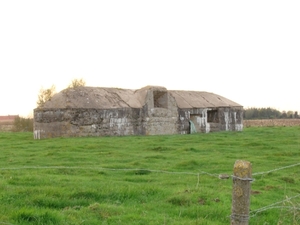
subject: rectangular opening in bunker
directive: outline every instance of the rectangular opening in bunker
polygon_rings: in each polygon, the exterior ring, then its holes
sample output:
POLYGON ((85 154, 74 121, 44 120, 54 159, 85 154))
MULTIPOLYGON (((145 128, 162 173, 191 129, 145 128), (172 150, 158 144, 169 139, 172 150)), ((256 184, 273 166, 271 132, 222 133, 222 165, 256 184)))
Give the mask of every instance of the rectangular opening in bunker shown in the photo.
POLYGON ((153 91, 153 95, 154 105, 155 108, 168 108, 168 103, 167 105, 168 100, 168 96, 166 91, 153 91))
POLYGON ((218 110, 208 110, 207 113, 207 122, 212 123, 219 123, 219 121, 218 110))
POLYGON ((237 110, 236 115, 236 123, 242 123, 243 113, 243 111, 241 110, 237 110))
POLYGON ((190 123, 190 130, 192 131, 191 129, 193 125, 194 127, 196 132, 201 132, 201 126, 204 126, 205 124, 205 122, 203 120, 203 115, 201 114, 191 114, 190 117, 190 121, 193 123, 190 123))

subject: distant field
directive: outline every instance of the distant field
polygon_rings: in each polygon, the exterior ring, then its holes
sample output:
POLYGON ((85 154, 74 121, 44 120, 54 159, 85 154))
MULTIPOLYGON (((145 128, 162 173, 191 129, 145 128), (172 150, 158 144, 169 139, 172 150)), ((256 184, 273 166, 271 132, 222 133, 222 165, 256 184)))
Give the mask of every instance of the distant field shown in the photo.
POLYGON ((300 127, 255 127, 245 128, 243 132, 226 132, 186 135, 107 137, 59 138, 40 140, 33 140, 32 133, 14 133, 4 132, 0 133, 0 224, 131 224, 168 224, 172 225, 193 224, 213 225, 230 223, 232 184, 232 179, 222 180, 217 177, 223 173, 231 175, 235 161, 240 159, 250 161, 253 166, 254 181, 252 185, 250 224, 300 224, 300 127))
POLYGON ((300 119, 264 119, 260 120, 245 120, 243 121, 244 127, 250 127, 254 126, 256 127, 273 126, 300 126, 300 119))
POLYGON ((3 131, 11 131, 13 128, 13 121, 0 121, 0 132, 3 131))
POLYGON ((13 125, 14 121, 6 120, 8 121, 3 120, 1 122, 0 120, 0 125, 13 125))

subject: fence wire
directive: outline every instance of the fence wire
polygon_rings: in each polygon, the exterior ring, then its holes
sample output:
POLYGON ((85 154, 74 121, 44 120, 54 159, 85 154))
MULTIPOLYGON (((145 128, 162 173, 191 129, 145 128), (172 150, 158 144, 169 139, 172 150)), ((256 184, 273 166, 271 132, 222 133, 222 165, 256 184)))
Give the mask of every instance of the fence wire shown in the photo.
POLYGON ((300 163, 297 163, 295 164, 283 167, 278 168, 268 171, 254 173, 252 174, 253 176, 266 174, 280 170, 281 170, 293 167, 298 166, 300 165, 300 163))
POLYGON ((253 217, 257 215, 255 214, 257 214, 264 211, 272 209, 280 208, 281 209, 287 209, 300 210, 300 208, 298 207, 282 206, 276 206, 278 205, 291 200, 296 198, 300 197, 300 194, 293 196, 285 199, 281 201, 277 202, 274 203, 263 207, 252 211, 251 212, 250 214, 253 214, 249 217, 253 217))
POLYGON ((84 169, 99 170, 118 171, 139 171, 143 170, 156 173, 176 174, 194 175, 197 176, 200 174, 203 174, 214 177, 218 177, 219 176, 218 174, 214 174, 203 171, 199 171, 198 173, 192 172, 175 171, 157 170, 142 168, 116 168, 96 167, 77 167, 59 166, 27 166, 23 167, 14 167, 4 168, 0 168, 0 170, 15 170, 34 169, 84 169))
MULTIPOLYGON (((0 170, 14 170, 35 169, 83 169, 100 170, 121 171, 136 171, 143 170, 156 173, 176 174, 180 174, 193 175, 197 176, 200 174, 204 174, 213 177, 220 178, 221 174, 210 173, 205 171, 200 171, 196 173, 194 172, 173 171, 159 170, 150 169, 144 168, 117 168, 97 167, 90 167, 92 166, 84 167, 80 167, 76 166, 71 167, 65 166, 24 166, 22 167, 16 167, 0 168, 0 170)), ((266 174, 273 172, 298 166, 300 165, 300 163, 296 163, 296 164, 286 166, 277 168, 272 170, 254 173, 251 175, 254 176, 266 174)))
MULTIPOLYGON (((198 177, 198 179, 196 187, 198 187, 200 180, 200 174, 202 174, 217 178, 220 178, 221 174, 207 173, 209 172, 201 171, 197 172, 199 173, 190 172, 170 171, 162 170, 158 170, 139 168, 116 168, 94 167, 79 167, 57 166, 26 166, 24 167, 16 167, 4 168, 0 168, 0 170, 13 170, 36 169, 88 169, 97 170, 120 171, 138 171, 143 170, 152 172, 157 173, 174 174, 178 174, 193 175, 198 177)), ((278 205, 291 200, 292 199, 300 197, 300 194, 285 199, 263 207, 252 211, 250 213, 250 217, 255 217, 257 214, 268 210, 281 208, 279 209, 287 209, 300 210, 300 209, 299 207, 279 206, 278 205)), ((254 176, 266 174, 273 172, 290 168, 295 167, 300 165, 300 163, 290 165, 273 169, 272 170, 253 173, 252 176, 254 176)), ((13 224, 2 222, 0 220, 0 224, 13 225, 13 224)))

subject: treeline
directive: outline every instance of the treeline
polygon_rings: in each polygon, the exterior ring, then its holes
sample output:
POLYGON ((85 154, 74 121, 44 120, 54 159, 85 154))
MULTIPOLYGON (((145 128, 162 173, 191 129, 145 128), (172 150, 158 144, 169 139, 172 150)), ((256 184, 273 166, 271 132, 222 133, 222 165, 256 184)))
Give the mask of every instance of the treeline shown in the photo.
POLYGON ((244 119, 278 119, 285 118, 283 119, 290 118, 300 118, 297 111, 293 112, 294 111, 283 111, 281 112, 278 110, 268 107, 269 108, 250 108, 244 109, 244 119))

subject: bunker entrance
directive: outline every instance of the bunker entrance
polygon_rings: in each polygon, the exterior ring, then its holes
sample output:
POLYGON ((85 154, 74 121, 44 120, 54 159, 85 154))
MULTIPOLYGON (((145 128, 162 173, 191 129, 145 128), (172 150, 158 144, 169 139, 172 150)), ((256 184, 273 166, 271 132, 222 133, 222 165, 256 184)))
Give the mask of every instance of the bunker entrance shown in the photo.
POLYGON ((193 133, 192 130, 195 129, 195 132, 201 132, 201 126, 203 123, 203 115, 201 114, 191 114, 190 117, 190 133, 193 133))

